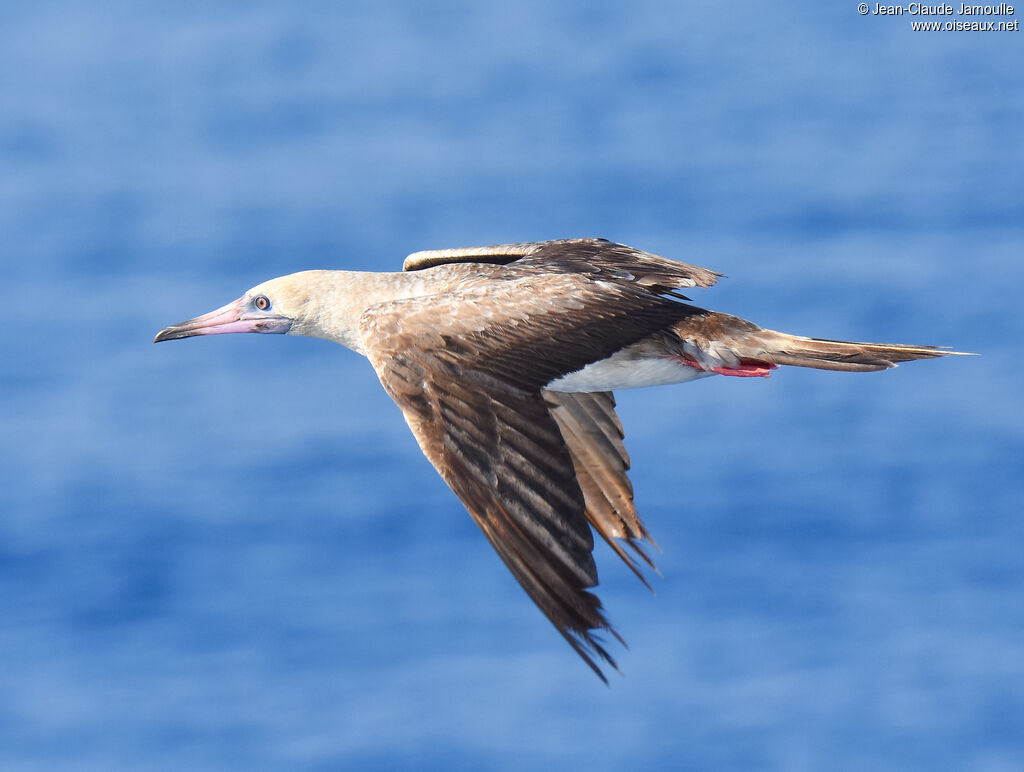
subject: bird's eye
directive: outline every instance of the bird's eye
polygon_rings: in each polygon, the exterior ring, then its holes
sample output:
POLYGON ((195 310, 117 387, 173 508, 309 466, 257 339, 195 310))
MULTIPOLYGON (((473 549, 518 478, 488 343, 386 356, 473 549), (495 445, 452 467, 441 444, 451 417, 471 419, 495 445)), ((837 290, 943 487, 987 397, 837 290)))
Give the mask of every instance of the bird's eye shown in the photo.
POLYGON ((271 308, 271 303, 269 299, 264 295, 260 295, 253 299, 253 303, 258 310, 262 311, 266 311, 271 308))

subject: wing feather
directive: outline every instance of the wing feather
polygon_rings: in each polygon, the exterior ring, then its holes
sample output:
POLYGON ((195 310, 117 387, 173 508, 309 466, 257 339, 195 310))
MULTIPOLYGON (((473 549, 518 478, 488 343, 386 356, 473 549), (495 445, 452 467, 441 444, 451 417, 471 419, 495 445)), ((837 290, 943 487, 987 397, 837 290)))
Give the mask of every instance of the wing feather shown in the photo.
POLYGON ((455 248, 417 251, 407 256, 403 264, 403 271, 419 270, 449 263, 476 262, 507 264, 529 253, 541 245, 541 242, 526 242, 522 243, 477 247, 455 248))
POLYGON ((544 396, 568 446, 585 501, 587 517, 592 526, 646 586, 651 587, 632 558, 616 539, 623 539, 643 562, 658 571, 650 557, 641 547, 642 539, 657 547, 637 513, 633 498, 633 489, 628 477, 630 462, 623 440, 624 432, 615 410, 615 401, 612 392, 574 393, 544 391, 544 396))
MULTIPOLYGON (((452 291, 384 303, 366 310, 359 326, 365 349, 385 389, 398 404, 425 454, 460 499, 517 580, 579 655, 603 678, 598 661, 615 666, 597 634, 601 629, 618 638, 604 615, 599 599, 588 590, 598 584, 586 497, 580 485, 572 449, 579 444, 567 438, 542 390, 551 380, 595 361, 680 319, 688 308, 623 278, 602 278, 562 271, 551 273, 519 270, 485 287, 452 291)), ((634 513, 625 473, 629 461, 621 444, 621 427, 607 399, 583 397, 590 425, 607 458, 616 458, 603 473, 629 504, 620 503, 615 527, 627 534, 645 534, 634 513)), ((602 535, 614 533, 602 525, 602 535)))
POLYGON ((403 265, 403 271, 415 271, 447 264, 470 263, 485 263, 518 266, 523 268, 598 274, 665 291, 688 287, 708 287, 716 283, 721 274, 706 268, 671 260, 624 245, 611 242, 604 239, 582 238, 475 247, 421 251, 409 255, 403 265))

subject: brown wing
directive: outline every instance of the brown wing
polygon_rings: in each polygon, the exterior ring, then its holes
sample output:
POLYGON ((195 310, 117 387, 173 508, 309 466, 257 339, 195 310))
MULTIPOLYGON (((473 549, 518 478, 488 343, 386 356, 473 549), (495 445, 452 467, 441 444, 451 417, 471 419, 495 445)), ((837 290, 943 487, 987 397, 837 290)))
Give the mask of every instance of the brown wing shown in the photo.
POLYGON ((358 324, 367 354, 385 388, 402 410, 424 453, 461 500, 517 580, 575 650, 603 678, 595 658, 615 665, 592 631, 603 629, 618 637, 604 617, 598 598, 586 590, 598 583, 584 501, 569 450, 540 390, 553 379, 577 369, 678 320, 686 308, 625 282, 601 281, 573 274, 541 274, 496 282, 484 289, 453 292, 386 303, 368 309, 358 324))
POLYGON ((420 251, 409 255, 403 263, 403 271, 412 271, 453 263, 487 263, 507 265, 513 264, 532 269, 538 268, 552 272, 560 271, 599 274, 653 288, 658 287, 661 291, 686 287, 710 287, 722 274, 702 267, 674 261, 630 247, 602 239, 586 238, 475 247, 420 251))
POLYGON ((624 539, 642 560, 657 571, 650 557, 641 549, 640 540, 646 540, 653 545, 653 540, 637 514, 633 498, 633 489, 628 477, 630 462, 623 440, 623 427, 615 411, 615 401, 612 392, 577 393, 556 392, 544 390, 544 397, 567 445, 576 473, 576 478, 584 496, 587 518, 591 525, 646 586, 650 587, 632 558, 615 539, 624 539))

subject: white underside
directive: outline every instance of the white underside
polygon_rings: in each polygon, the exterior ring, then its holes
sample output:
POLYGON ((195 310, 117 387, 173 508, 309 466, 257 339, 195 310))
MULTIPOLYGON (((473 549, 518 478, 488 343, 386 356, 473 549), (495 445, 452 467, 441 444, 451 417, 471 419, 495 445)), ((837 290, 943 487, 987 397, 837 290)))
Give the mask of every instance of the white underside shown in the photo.
POLYGON ((646 357, 640 358, 619 352, 606 359, 588 365, 581 370, 563 376, 546 385, 547 390, 566 392, 591 392, 616 390, 681 383, 715 374, 682 363, 677 359, 670 357, 646 357))

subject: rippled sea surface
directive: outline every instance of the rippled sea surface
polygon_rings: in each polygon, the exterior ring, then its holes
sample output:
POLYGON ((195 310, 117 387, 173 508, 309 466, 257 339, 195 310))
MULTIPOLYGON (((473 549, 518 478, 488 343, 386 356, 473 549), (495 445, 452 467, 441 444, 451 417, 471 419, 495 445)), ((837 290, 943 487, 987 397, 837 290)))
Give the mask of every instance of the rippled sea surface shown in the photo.
POLYGON ((854 3, 527 3, 6 3, 0 13, 0 275, 3 279, 0 404, 0 767, 13 770, 348 769, 1021 769, 1024 764, 1024 432, 1021 301, 1024 252, 1024 33, 912 32, 910 17, 860 16, 854 3), (984 356, 915 363, 871 376, 781 369, 770 380, 726 378, 620 395, 640 509, 662 550, 651 596, 603 545, 597 549, 605 608, 631 648, 612 647, 622 669, 603 687, 530 603, 425 459, 364 359, 326 342, 279 336, 236 336, 151 345, 159 328, 217 307, 268 277, 308 268, 394 269, 414 249, 597 235, 720 270, 729 277, 694 300, 790 332, 826 337, 951 345, 984 356))

